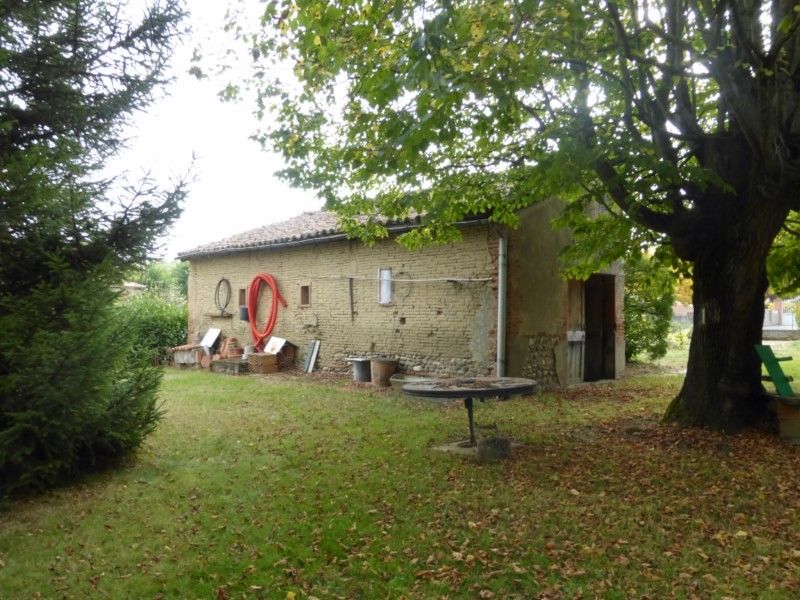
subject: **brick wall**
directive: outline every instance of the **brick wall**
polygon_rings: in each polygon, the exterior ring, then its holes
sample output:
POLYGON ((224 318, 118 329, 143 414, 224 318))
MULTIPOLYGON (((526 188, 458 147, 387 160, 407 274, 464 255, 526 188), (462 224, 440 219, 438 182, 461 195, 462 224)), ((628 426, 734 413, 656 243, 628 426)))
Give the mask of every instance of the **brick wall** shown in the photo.
MULTIPOLYGON (((191 258, 189 280, 189 332, 193 339, 210 327, 220 327, 224 336, 235 335, 243 345, 252 343, 247 322, 238 320, 239 290, 246 290, 255 274, 273 274, 289 307, 280 307, 274 334, 298 345, 301 365, 310 340, 321 340, 318 367, 345 370, 347 356, 388 356, 399 360, 401 370, 416 368, 429 373, 481 375, 493 373, 496 347, 496 308, 497 238, 487 225, 474 225, 464 228, 462 242, 410 251, 389 239, 368 247, 356 241, 338 241, 271 250, 191 258), (215 285, 223 276, 231 282, 232 298, 228 311, 233 317, 218 318, 214 300, 215 285), (391 268, 393 280, 393 301, 387 305, 379 304, 379 268, 391 268), (480 282, 417 281, 449 278, 491 279, 480 282), (310 287, 310 304, 301 306, 301 286, 310 287)), ((269 288, 262 289, 257 320, 262 327, 272 299, 269 288)))

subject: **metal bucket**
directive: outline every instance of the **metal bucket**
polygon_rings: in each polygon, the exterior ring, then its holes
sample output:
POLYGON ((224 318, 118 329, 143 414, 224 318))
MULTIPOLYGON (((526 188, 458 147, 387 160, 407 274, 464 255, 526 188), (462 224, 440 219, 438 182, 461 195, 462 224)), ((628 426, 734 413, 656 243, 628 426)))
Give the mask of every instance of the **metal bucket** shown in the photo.
POLYGON ((386 359, 371 359, 371 378, 373 385, 380 387, 388 387, 390 384, 390 378, 396 371, 398 361, 386 359))
POLYGON ((371 379, 371 370, 370 359, 366 358, 349 358, 348 361, 352 363, 352 376, 354 381, 361 382, 369 382, 371 379))

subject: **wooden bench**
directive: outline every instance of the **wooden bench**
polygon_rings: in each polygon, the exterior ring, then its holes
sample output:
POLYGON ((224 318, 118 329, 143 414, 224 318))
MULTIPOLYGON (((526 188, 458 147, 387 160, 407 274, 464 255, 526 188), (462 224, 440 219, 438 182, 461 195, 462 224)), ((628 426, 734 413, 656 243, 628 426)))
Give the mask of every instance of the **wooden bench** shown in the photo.
POLYGON ((777 393, 769 394, 774 400, 772 407, 778 417, 780 437, 789 443, 800 444, 800 396, 796 395, 790 384, 793 378, 785 374, 780 364, 782 362, 792 360, 792 357, 776 357, 770 345, 755 345, 756 351, 768 374, 762 376, 762 380, 772 382, 777 393))

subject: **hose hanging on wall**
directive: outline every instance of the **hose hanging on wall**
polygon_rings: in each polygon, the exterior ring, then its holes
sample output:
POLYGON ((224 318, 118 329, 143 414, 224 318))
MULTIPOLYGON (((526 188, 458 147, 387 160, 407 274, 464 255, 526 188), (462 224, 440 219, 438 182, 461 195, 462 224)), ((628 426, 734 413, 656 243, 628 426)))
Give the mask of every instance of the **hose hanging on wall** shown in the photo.
POLYGON ((261 351, 265 341, 270 335, 277 321, 278 301, 285 307, 289 306, 279 291, 277 283, 272 275, 263 273, 255 276, 250 285, 247 301, 247 304, 251 334, 256 351, 261 351), (269 315, 267 321, 263 330, 259 331, 256 321, 256 312, 261 289, 264 284, 270 287, 272 295, 272 300, 269 315))
POLYGON ((215 289, 215 306, 220 312, 220 316, 228 316, 229 314, 226 310, 230 302, 232 293, 231 286, 229 280, 225 278, 221 278, 218 282, 215 289))

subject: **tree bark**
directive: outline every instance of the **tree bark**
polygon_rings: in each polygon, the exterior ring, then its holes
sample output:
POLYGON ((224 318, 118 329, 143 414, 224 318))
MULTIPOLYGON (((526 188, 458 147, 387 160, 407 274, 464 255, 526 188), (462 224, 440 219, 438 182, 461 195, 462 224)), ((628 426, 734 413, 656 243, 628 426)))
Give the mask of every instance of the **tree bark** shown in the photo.
POLYGON ((736 431, 766 422, 770 417, 760 375, 762 370, 753 345, 761 343, 765 294, 767 290, 766 258, 773 240, 785 215, 784 210, 756 210, 751 216, 734 220, 721 219, 714 224, 719 231, 709 231, 704 243, 696 244, 693 265, 693 284, 694 322, 686 374, 681 391, 668 408, 664 419, 690 426, 701 426, 723 431, 736 431))

